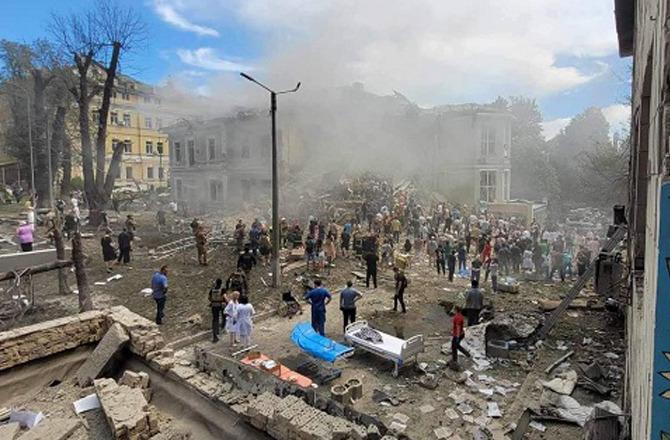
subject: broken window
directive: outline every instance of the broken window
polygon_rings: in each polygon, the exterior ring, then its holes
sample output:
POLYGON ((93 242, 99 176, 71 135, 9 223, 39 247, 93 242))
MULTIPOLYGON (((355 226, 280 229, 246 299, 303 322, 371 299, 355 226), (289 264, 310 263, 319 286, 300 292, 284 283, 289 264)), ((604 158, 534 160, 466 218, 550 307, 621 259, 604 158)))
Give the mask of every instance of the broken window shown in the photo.
POLYGON ((480 171, 480 201, 490 202, 494 202, 496 198, 496 171, 480 171))
POLYGON ((153 146, 153 142, 151 141, 146 141, 145 146, 145 153, 148 155, 152 155, 154 152, 153 146))
POLYGON ((116 112, 111 112, 110 115, 110 124, 115 125, 119 125, 118 113, 116 112))
POLYGON ((194 140, 189 140, 187 141, 188 161, 188 165, 192 167, 195 163, 195 145, 194 140))
POLYGON ((216 155, 216 145, 215 138, 209 138, 208 141, 208 160, 214 160, 216 155))
POLYGON ((174 148, 175 162, 177 163, 181 163, 182 161, 182 151, 180 142, 175 142, 174 144, 174 148))
POLYGON ((124 142, 124 152, 125 154, 129 154, 132 153, 132 143, 130 140, 126 139, 124 142))
POLYGON ((149 179, 153 179, 154 177, 154 168, 152 167, 147 167, 147 178, 149 179))
POLYGON ((483 127, 481 134, 481 156, 490 156, 495 154, 496 133, 494 127, 483 127))
POLYGON ((223 184, 221 181, 217 180, 210 180, 210 200, 213 201, 220 201, 222 198, 223 188, 223 184))
POLYGON ((157 142, 156 148, 157 152, 159 155, 163 155, 164 154, 163 143, 161 142, 157 142))
POLYGON ((131 115, 127 113, 126 112, 123 116, 123 125, 126 127, 131 127, 131 115))
POLYGON ((126 167, 126 179, 133 179, 133 171, 132 167, 126 167))

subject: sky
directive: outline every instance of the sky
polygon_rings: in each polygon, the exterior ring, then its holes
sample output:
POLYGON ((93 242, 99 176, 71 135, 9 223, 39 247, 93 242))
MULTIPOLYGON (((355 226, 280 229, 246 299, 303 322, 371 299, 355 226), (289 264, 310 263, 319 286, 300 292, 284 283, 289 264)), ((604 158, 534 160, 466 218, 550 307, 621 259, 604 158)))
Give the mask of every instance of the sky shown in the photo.
MULTIPOLYGON (((498 96, 525 95, 536 99, 544 116, 544 137, 551 138, 577 114, 591 106, 601 107, 613 130, 619 130, 628 122, 629 108, 625 103, 630 89, 630 59, 618 58, 613 0, 472 0, 465 2, 458 0, 337 0, 117 0, 122 4, 134 7, 147 24, 147 40, 122 63, 122 72, 154 85, 171 81, 186 89, 225 100, 248 85, 238 74, 243 70, 282 89, 302 80, 303 87, 316 89, 362 82, 369 91, 386 95, 398 91, 421 106, 493 101, 498 96)), ((51 13, 64 14, 90 7, 94 0, 3 0, 0 18, 0 38, 26 42, 49 37, 48 26, 51 13)))

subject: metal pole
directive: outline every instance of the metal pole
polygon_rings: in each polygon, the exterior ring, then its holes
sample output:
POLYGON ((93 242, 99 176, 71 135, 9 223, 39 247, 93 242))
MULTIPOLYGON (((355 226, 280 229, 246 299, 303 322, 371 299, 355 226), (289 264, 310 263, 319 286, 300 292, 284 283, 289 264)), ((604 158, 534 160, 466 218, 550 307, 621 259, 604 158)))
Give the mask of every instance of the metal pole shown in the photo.
POLYGON ((272 266, 273 276, 273 287, 281 287, 281 272, 279 256, 280 242, 279 213, 279 204, 278 161, 278 157, 276 137, 276 121, 277 101, 275 92, 271 92, 271 107, 272 141, 272 210, 273 254, 272 266))
POLYGON ((27 111, 28 127, 28 138, 30 154, 31 181, 31 190, 34 194, 35 190, 35 177, 34 158, 32 136, 32 127, 30 107, 30 98, 28 93, 26 92, 27 111))

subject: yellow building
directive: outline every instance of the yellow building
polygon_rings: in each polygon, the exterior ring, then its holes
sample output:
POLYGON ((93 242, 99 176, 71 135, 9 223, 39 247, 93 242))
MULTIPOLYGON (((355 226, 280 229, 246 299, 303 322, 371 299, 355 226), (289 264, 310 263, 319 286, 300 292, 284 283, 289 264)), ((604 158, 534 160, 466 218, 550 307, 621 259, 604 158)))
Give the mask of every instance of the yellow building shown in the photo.
MULTIPOLYGON (((139 188, 143 190, 169 185, 169 148, 167 135, 160 132, 161 128, 174 122, 179 116, 170 112, 162 101, 158 88, 143 83, 124 75, 118 75, 110 106, 106 145, 106 170, 108 169, 114 147, 118 144, 123 144, 124 149, 121 163, 117 170, 115 186, 139 188)), ((99 96, 92 101, 93 121, 97 120, 95 113, 101 102, 101 97, 99 96)))

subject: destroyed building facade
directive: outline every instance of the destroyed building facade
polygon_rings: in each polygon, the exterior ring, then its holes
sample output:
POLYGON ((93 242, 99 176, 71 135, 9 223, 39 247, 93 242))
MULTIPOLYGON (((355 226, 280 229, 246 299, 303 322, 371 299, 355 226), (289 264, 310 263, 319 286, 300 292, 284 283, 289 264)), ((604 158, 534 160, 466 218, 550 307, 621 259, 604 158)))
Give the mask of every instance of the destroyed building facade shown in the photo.
MULTIPOLYGON (((235 116, 212 119, 205 121, 183 120, 163 130, 167 132, 172 147, 170 151, 171 181, 172 194, 176 201, 188 204, 190 208, 201 210, 239 207, 242 201, 253 202, 269 195, 271 187, 271 140, 269 128, 269 120, 266 116, 250 113, 239 113, 235 116)), ((283 134, 278 130, 278 150, 281 154, 283 143, 283 134)))
POLYGON ((666 438, 670 428, 670 422, 667 415, 670 411, 670 383, 667 372, 670 368, 670 345, 667 340, 670 329, 667 314, 670 303, 670 192, 668 166, 668 143, 670 127, 667 115, 670 110, 668 77, 670 70, 670 61, 667 48, 670 41, 666 25, 670 16, 667 2, 658 0, 615 0, 616 20, 620 56, 633 56, 631 144, 629 177, 628 230, 629 297, 627 311, 627 369, 624 413, 630 414, 630 433, 632 439, 653 439, 666 438))
MULTIPOLYGON (((290 102, 283 106, 278 117, 278 147, 283 184, 292 178, 300 182, 299 176, 354 173, 372 170, 376 173, 399 178, 412 177, 424 187, 440 193, 453 202, 470 206, 510 200, 511 177, 511 116, 507 110, 493 105, 464 104, 423 108, 399 94, 381 96, 365 91, 360 84, 316 93, 305 92, 298 103, 290 102)), ((260 199, 269 199, 271 180, 271 144, 269 115, 265 112, 240 112, 235 115, 203 121, 185 120, 166 128, 170 143, 171 188, 174 199, 202 209, 239 206, 240 201, 254 202, 260 199)))

